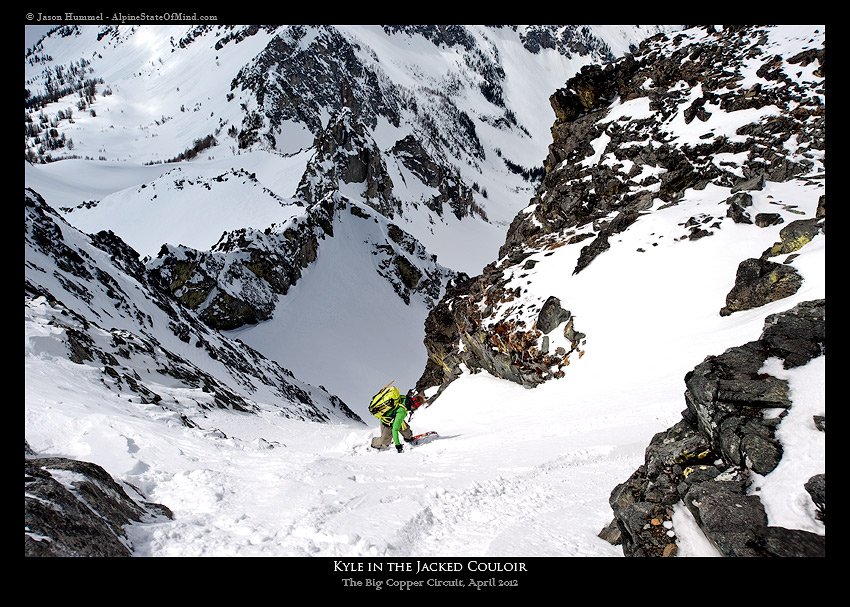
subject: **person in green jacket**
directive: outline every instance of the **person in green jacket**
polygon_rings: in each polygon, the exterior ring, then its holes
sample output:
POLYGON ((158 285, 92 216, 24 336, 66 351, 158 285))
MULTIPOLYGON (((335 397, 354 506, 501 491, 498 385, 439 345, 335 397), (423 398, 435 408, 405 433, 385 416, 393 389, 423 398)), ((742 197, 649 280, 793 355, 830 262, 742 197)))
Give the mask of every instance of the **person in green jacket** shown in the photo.
MULTIPOLYGON (((399 453, 403 452, 403 446, 400 441, 399 435, 408 442, 413 438, 413 433, 406 420, 408 412, 412 413, 425 402, 424 394, 420 393, 413 397, 399 395, 395 398, 387 399, 385 409, 373 414, 380 420, 381 436, 372 438, 371 447, 378 449, 388 448, 392 442, 399 453)), ((394 395, 398 394, 398 390, 394 389, 394 395)))

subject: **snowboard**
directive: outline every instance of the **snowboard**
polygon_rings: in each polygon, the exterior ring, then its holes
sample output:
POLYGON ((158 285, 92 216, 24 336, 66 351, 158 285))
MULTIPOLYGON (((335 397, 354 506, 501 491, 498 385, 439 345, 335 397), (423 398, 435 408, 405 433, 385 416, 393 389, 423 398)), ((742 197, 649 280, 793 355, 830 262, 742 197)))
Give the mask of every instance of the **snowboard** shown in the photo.
POLYGON ((406 442, 412 446, 417 446, 438 438, 439 435, 434 431, 429 431, 413 436, 411 440, 406 442))

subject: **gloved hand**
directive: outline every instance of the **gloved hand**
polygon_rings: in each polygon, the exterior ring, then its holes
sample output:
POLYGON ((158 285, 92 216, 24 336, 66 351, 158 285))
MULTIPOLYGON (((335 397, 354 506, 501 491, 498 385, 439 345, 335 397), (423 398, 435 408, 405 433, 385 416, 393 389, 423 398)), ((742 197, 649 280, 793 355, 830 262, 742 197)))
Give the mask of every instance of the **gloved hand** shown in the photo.
POLYGON ((397 444, 396 447, 398 453, 402 453, 404 448, 402 444, 397 444))

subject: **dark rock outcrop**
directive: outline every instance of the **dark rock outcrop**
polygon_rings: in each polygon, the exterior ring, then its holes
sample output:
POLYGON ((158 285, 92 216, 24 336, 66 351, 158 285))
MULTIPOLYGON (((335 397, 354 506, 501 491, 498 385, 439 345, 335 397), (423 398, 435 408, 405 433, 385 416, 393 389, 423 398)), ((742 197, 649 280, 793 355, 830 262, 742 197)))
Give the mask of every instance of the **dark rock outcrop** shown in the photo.
MULTIPOLYGON (((670 530, 674 504, 684 503, 710 542, 725 556, 825 556, 825 536, 770 525, 758 495, 747 493, 753 474, 766 475, 777 466, 784 452, 774 432, 793 404, 785 381, 759 371, 770 356, 782 359, 786 368, 798 367, 825 353, 825 300, 803 302, 785 313, 768 316, 760 339, 707 358, 686 375, 685 410, 681 421, 653 438, 645 453, 645 462, 628 479, 613 490, 609 500, 615 519, 599 536, 622 545, 625 556, 669 556, 677 554, 675 534, 670 530), (761 413, 767 408, 786 410, 780 416, 767 418, 761 413)), ((825 513, 825 474, 818 474, 804 484, 823 520, 825 513)))
POLYGON ((138 489, 118 483, 101 467, 95 464, 61 457, 35 457, 26 444, 25 471, 25 556, 42 557, 132 557, 134 546, 127 536, 125 528, 133 523, 152 522, 164 518, 173 518, 170 510, 165 506, 129 497, 128 491, 138 497, 138 489))
POLYGON ((418 139, 410 134, 395 143, 389 153, 408 169, 424 184, 439 191, 429 200, 424 202, 427 207, 441 216, 447 207, 457 219, 476 215, 486 220, 486 214, 475 201, 473 189, 465 184, 458 169, 452 166, 445 158, 435 157, 434 153, 429 153, 418 139))
POLYGON ((317 135, 314 145, 316 153, 309 163, 297 189, 296 196, 309 207, 323 201, 329 200, 342 184, 356 183, 363 184, 363 201, 389 219, 400 210, 400 203, 393 195, 393 182, 387 170, 383 154, 355 113, 348 108, 342 108, 329 125, 317 135))
POLYGON ((764 259, 753 259, 745 260, 739 264, 733 289, 727 295, 726 304, 720 311, 720 316, 728 316, 734 312, 759 307, 767 303, 788 297, 796 292, 802 284, 802 278, 792 266, 777 263, 764 259))
POLYGON ((430 386, 443 386, 461 375, 461 364, 474 372, 485 370, 493 375, 532 388, 551 378, 564 377, 564 367, 570 365, 570 355, 582 356, 586 336, 575 328, 575 316, 562 308, 558 299, 551 297, 543 301, 531 302, 524 300, 521 287, 509 287, 510 275, 503 269, 518 261, 510 258, 503 265, 489 264, 477 279, 464 278, 448 288, 442 301, 429 313, 425 324, 428 359, 425 370, 416 385, 420 392, 430 386), (552 349, 548 334, 563 326, 559 340, 565 344, 552 349))
MULTIPOLYGON (((793 295, 802 285, 803 279, 795 269, 786 262, 794 258, 793 254, 804 246, 825 228, 825 201, 822 196, 817 217, 793 221, 780 230, 780 241, 762 253, 761 257, 746 259, 739 264, 734 286, 727 296, 725 305, 720 311, 720 316, 727 316, 737 311, 755 308, 793 295), (784 263, 778 263, 768 259, 781 255, 789 255, 784 263)), ((732 197, 739 201, 742 200, 739 193, 732 197)), ((764 221, 757 219, 756 223, 761 225, 764 221)), ((729 208, 739 203, 734 201, 729 208)))
POLYGON ((284 295, 300 278, 304 269, 316 259, 319 243, 332 223, 333 205, 321 204, 313 207, 278 231, 245 228, 225 233, 210 251, 199 251, 183 246, 164 245, 155 260, 148 263, 148 278, 160 289, 169 293, 185 307, 196 312, 201 320, 215 330, 232 330, 247 324, 254 324, 272 317, 278 295, 284 295))

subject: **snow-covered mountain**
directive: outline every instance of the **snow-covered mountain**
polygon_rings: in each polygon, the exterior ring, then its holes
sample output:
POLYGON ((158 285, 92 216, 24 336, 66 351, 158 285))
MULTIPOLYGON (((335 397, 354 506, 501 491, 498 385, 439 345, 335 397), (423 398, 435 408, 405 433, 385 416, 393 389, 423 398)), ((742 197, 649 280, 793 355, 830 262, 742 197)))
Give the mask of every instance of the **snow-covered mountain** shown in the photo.
MULTIPOLYGON (((468 205, 485 211, 491 224, 478 230, 490 239, 489 257, 501 243, 504 226, 527 200, 534 186, 521 175, 538 169, 550 139, 551 116, 547 96, 582 65, 609 59, 662 28, 655 26, 539 26, 505 27, 427 26, 93 27, 59 28, 26 55, 29 124, 26 153, 33 159, 76 158, 145 166, 188 156, 198 161, 227 159, 226 166, 256 172, 263 186, 287 200, 295 194, 306 158, 297 154, 308 149, 341 109, 348 107, 366 127, 392 185, 393 206, 412 214, 407 221, 411 232, 451 267, 467 272, 479 270, 491 258, 465 250, 448 215, 467 216, 458 193, 445 192, 428 178, 436 176, 467 192, 468 205), (253 161, 232 159, 234 155, 260 155, 253 161), (257 164, 266 162, 272 166, 264 172, 257 164)), ((53 200, 56 207, 87 206, 73 214, 84 228, 118 221, 111 202, 104 204, 107 192, 94 188, 53 200)), ((155 255, 161 243, 147 243, 128 233, 128 242, 144 255, 155 255)), ((208 249, 219 235, 211 240, 181 243, 208 249)), ((159 209, 163 226, 177 219, 159 209)), ((129 185, 139 185, 156 178, 149 173, 129 185)))
POLYGON ((440 289, 455 272, 476 274, 496 256, 508 224, 534 191, 550 138, 551 114, 547 96, 582 65, 609 60, 664 26, 203 26, 58 27, 26 55, 27 122, 27 183, 83 233, 111 229, 144 257, 156 258, 164 244, 208 251, 228 240, 232 258, 268 251, 269 243, 253 240, 262 231, 285 235, 291 224, 314 225, 306 244, 278 238, 290 251, 276 250, 263 258, 285 259, 285 275, 250 281, 262 295, 255 311, 241 305, 252 297, 234 292, 233 277, 209 275, 218 291, 236 299, 243 319, 267 323, 239 328, 239 337, 309 382, 323 385, 350 403, 363 403, 389 379, 412 387, 426 361, 422 324, 440 289), (320 249, 327 224, 316 224, 316 215, 340 218, 339 232, 363 229, 361 214, 389 222, 348 257, 363 256, 378 276, 345 273, 345 281, 322 282, 319 290, 300 295, 309 285, 288 289, 313 262, 337 263, 320 249), (335 307, 322 326, 304 320, 319 303, 353 299, 364 297, 358 306, 335 307), (406 254, 388 230, 401 230, 414 247, 428 253, 406 254), (432 277, 409 296, 403 283, 421 274, 432 277), (411 355, 399 358, 382 344, 400 342, 411 355), (361 295, 384 292, 387 278, 398 297, 361 295), (241 229, 239 251, 224 233, 241 229), (357 339, 340 339, 351 326, 361 328, 357 339), (333 342, 335 357, 321 353, 333 342), (278 305, 273 298, 289 293, 278 305))
MULTIPOLYGON (((35 453, 95 462, 139 496, 170 508, 171 519, 133 518, 120 540, 139 555, 480 556, 618 555, 623 551, 596 536, 611 520, 609 497, 620 483, 658 483, 634 478, 650 439, 681 420, 685 377, 706 357, 760 338, 768 318, 824 296, 823 27, 798 26, 726 29, 649 26, 83 26, 58 28, 26 54, 26 441, 35 453), (398 456, 369 450, 366 403, 390 379, 404 391, 418 384, 432 402, 414 418, 414 428, 439 430, 441 439, 398 456), (787 289, 745 288, 747 275, 780 276, 787 289)), ((825 534, 802 484, 823 470, 823 433, 806 429, 800 469, 753 478, 774 526, 825 534)), ((822 355, 798 369, 764 368, 791 385, 793 418, 823 416, 822 355)), ((685 508, 666 504, 664 525, 683 556, 715 553, 685 508)), ((74 476, 54 472, 74 492, 74 476)), ((48 541, 30 529, 28 541, 48 541)))

